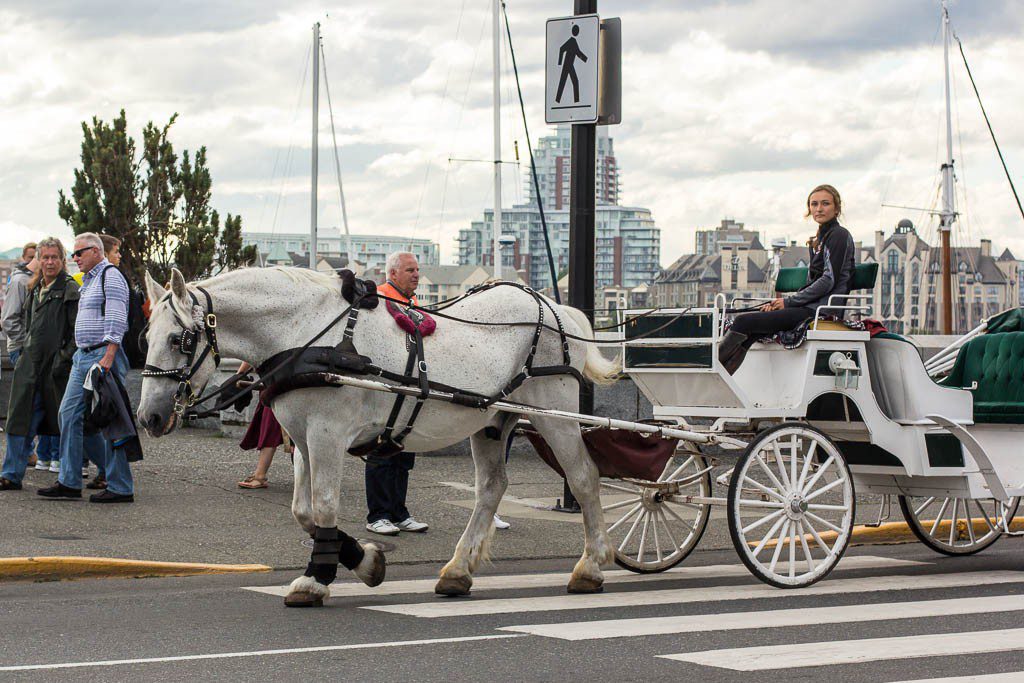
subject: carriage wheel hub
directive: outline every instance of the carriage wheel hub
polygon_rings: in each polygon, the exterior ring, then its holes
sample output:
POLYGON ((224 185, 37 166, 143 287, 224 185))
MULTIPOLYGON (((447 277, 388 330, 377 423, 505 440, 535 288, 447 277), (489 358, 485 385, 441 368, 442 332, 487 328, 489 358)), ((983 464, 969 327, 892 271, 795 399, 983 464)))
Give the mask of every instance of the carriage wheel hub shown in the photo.
POLYGON ((645 489, 641 497, 641 501, 645 509, 649 511, 653 511, 659 507, 664 500, 663 494, 657 489, 645 489))
POLYGON ((795 520, 802 519, 808 508, 808 505, 801 494, 793 494, 790 498, 785 508, 786 514, 790 519, 795 520))

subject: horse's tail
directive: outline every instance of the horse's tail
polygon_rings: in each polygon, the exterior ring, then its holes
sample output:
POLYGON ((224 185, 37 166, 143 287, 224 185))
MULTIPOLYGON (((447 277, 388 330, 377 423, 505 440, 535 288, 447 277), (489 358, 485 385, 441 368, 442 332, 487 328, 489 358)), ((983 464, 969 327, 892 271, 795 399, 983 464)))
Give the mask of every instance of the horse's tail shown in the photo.
MULTIPOLYGON (((605 385, 614 383, 620 376, 622 368, 620 359, 610 360, 606 359, 600 351, 598 345, 587 342, 585 364, 583 370, 583 375, 597 384, 605 385)), ((584 313, 578 309, 563 305, 562 309, 569 318, 578 325, 582 332, 581 337, 593 337, 592 326, 584 313)))

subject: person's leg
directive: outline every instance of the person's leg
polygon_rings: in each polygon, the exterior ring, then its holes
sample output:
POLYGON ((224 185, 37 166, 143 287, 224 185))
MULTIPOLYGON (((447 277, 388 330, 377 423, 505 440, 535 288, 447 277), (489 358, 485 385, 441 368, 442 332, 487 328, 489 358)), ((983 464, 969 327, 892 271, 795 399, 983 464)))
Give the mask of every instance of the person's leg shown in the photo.
POLYGON ((397 523, 409 519, 411 515, 406 505, 406 500, 408 487, 409 473, 414 468, 415 454, 402 452, 392 457, 390 464, 392 471, 390 484, 391 488, 389 493, 390 511, 392 521, 397 523))
POLYGON ((391 506, 390 493, 393 487, 391 468, 386 458, 378 459, 371 455, 367 459, 365 470, 366 499, 368 512, 366 521, 371 524, 382 519, 394 522, 402 520, 390 519, 390 510, 391 506))
POLYGON ((730 374, 734 374, 742 363, 748 350, 758 338, 773 334, 777 332, 794 329, 804 321, 814 315, 812 310, 801 307, 796 308, 787 308, 774 311, 750 313, 737 316, 730 329, 719 345, 719 361, 730 374))
POLYGON ((98 349, 91 352, 85 353, 80 350, 75 353, 67 385, 60 409, 60 472, 57 482, 66 487, 79 490, 82 488, 83 426, 85 407, 83 396, 84 392, 83 385, 90 368, 102 357, 103 349, 98 349))
POLYGON ((275 446, 268 446, 260 449, 257 463, 253 474, 238 483, 241 488, 265 488, 267 483, 269 467, 271 466, 277 447, 275 446))
POLYGON ((0 473, 0 477, 16 484, 21 484, 27 466, 29 450, 27 437, 23 435, 15 435, 7 433, 7 450, 0 473))
POLYGON ((123 496, 129 496, 134 494, 134 485, 131 470, 123 448, 113 446, 106 441, 106 454, 105 470, 107 477, 107 485, 106 490, 111 493, 123 496))

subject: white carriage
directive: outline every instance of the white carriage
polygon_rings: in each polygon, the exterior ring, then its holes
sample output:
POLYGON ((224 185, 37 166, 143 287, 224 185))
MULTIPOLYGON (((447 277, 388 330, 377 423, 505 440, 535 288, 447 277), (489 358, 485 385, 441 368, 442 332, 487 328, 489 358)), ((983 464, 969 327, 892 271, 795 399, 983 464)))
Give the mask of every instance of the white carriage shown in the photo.
MULTIPOLYGON (((733 543, 744 563, 761 580, 779 587, 807 586, 829 574, 850 542, 855 516, 855 493, 883 494, 884 510, 895 495, 914 535, 936 551, 954 555, 976 553, 1008 533, 1024 487, 1024 331, 980 336, 961 341, 942 354, 946 369, 957 359, 943 386, 930 376, 915 345, 893 334, 876 335, 816 317, 800 347, 788 350, 776 344, 755 344, 735 375, 729 375, 718 361, 718 345, 722 337, 726 302, 720 294, 713 307, 624 312, 627 323, 622 344, 624 370, 653 404, 655 422, 710 436, 718 446, 742 452, 735 467, 717 480, 729 489, 726 497, 713 496, 712 459, 694 440, 684 440, 657 480, 623 479, 602 481, 602 499, 619 564, 640 572, 660 571, 679 563, 697 545, 716 506, 725 506, 733 543)), ((829 302, 831 310, 862 311, 867 295, 855 294, 829 302)))

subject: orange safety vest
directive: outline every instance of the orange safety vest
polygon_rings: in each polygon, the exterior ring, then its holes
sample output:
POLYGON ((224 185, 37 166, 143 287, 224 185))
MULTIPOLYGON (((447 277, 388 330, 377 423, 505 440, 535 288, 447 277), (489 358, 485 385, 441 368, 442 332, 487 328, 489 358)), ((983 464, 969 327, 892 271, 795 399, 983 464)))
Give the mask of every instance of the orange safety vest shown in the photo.
POLYGON ((408 303, 411 301, 412 304, 418 305, 418 302, 414 294, 411 298, 401 293, 390 281, 387 281, 383 284, 377 286, 377 291, 385 296, 408 303))

